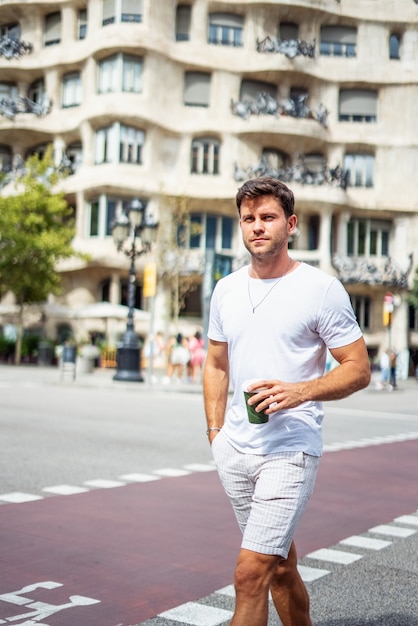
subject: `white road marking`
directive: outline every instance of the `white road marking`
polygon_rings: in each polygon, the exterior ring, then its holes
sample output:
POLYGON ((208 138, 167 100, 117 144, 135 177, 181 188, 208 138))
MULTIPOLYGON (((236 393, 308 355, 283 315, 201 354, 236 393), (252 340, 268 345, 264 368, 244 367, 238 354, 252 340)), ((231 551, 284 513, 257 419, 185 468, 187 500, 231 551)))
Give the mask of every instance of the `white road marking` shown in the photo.
POLYGON ((369 529, 369 532, 391 536, 404 538, 408 537, 417 532, 416 530, 388 525, 379 525, 369 529))
POLYGON ((133 473, 129 474, 126 474, 119 477, 123 480, 134 482, 149 482, 158 480, 162 477, 159 476, 147 474, 139 473, 133 473))
POLYGON ((178 477, 185 476, 190 474, 190 472, 185 470, 173 468, 161 468, 163 469, 154 470, 153 473, 154 473, 161 476, 168 477, 178 477))
POLYGON ((339 542, 341 544, 355 547, 359 547, 363 548, 377 551, 389 546, 393 543, 390 541, 382 540, 369 537, 361 536, 351 536, 339 542))
POLYGON ((345 552, 341 550, 337 550, 325 548, 317 550, 306 555, 306 557, 314 559, 347 565, 352 563, 364 557, 361 555, 349 552, 345 552))
POLYGON ((159 617, 180 622, 180 623, 195 626, 217 626, 227 621, 232 617, 233 613, 230 611, 201 604, 194 602, 189 602, 159 614, 159 617))
POLYGON ((54 494, 59 495, 73 495, 88 492, 89 490, 88 488, 69 485, 59 485, 47 487, 43 488, 43 491, 54 494))
POLYGON ((11 492, 13 493, 0 494, 0 500, 10 503, 22 503, 34 501, 43 499, 43 497, 38 495, 31 494, 20 492, 11 492))
POLYGON ((414 526, 418 526, 418 516, 414 515, 404 515, 392 520, 395 522, 401 523, 414 526))
POLYGON ((89 487, 106 489, 107 488, 111 488, 124 486, 126 483, 120 481, 104 479, 94 479, 96 480, 92 480, 84 481, 83 484, 88 486, 89 487))

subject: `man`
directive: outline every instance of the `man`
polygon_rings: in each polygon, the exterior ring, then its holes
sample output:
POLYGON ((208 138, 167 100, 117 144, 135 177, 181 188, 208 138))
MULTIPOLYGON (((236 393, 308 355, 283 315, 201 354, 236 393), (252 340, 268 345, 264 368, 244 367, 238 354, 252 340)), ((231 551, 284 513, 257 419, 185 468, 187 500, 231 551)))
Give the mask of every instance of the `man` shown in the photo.
POLYGON ((221 481, 230 499, 243 535, 235 572, 236 604, 231 626, 266 626, 268 618, 268 595, 270 590, 277 611, 284 626, 311 626, 308 595, 297 569, 297 557, 293 539, 296 526, 313 490, 318 462, 322 452, 321 425, 323 414, 321 401, 340 399, 368 385, 371 376, 366 348, 346 292, 338 280, 313 267, 293 260, 288 253, 288 241, 297 226, 292 191, 280 181, 267 177, 248 180, 238 191, 236 199, 244 245, 250 253, 251 263, 219 281, 212 296, 208 335, 209 342, 204 374, 204 395, 209 439, 221 481), (267 423, 255 424, 249 422, 242 387, 247 379, 258 379, 248 390, 261 389, 248 402, 270 418, 267 423), (339 365, 324 376, 327 347, 339 365), (228 408, 227 403, 229 385, 235 390, 228 408))

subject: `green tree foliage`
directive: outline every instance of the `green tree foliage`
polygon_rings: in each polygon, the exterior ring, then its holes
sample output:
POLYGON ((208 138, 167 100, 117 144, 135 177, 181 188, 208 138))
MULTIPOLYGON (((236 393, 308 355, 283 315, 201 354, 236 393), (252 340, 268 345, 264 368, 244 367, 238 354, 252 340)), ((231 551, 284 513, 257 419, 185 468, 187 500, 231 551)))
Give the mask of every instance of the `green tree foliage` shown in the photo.
POLYGON ((72 246, 75 231, 72 210, 65 201, 63 193, 53 193, 52 189, 64 175, 53 167, 52 152, 49 148, 42 159, 35 155, 27 160, 23 174, 16 180, 15 193, 7 196, 0 196, 0 296, 12 291, 20 308, 15 362, 20 364, 21 343, 23 328, 23 308, 25 304, 35 303, 44 301, 50 293, 59 294, 61 287, 61 278, 56 266, 59 260, 77 255, 72 246))
POLYGON ((417 312, 418 310, 418 268, 416 268, 412 287, 411 291, 408 295, 408 299, 409 305, 410 303, 417 312))

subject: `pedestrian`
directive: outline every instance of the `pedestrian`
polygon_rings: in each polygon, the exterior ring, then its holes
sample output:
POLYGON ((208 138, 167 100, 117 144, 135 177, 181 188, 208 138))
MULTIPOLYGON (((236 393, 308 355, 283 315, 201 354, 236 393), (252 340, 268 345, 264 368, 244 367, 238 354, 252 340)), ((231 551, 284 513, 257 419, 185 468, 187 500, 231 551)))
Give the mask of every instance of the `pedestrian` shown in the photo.
POLYGON ((381 353, 379 364, 380 366, 380 382, 381 388, 390 388, 390 359, 388 350, 381 353))
POLYGON ((170 383, 170 381, 180 382, 183 378, 185 370, 190 358, 187 339, 181 333, 177 333, 176 337, 172 337, 167 346, 168 354, 168 360, 167 375, 162 379, 164 384, 170 383))
POLYGON ((392 349, 389 353, 390 376, 390 383, 394 389, 398 388, 397 387, 397 378, 396 374, 397 362, 397 355, 396 350, 392 349))
POLYGON ((231 626, 267 626, 269 590, 283 626, 311 626, 308 593, 297 569, 297 556, 293 538, 296 526, 313 490, 322 444, 321 424, 323 416, 322 401, 341 399, 369 384, 370 368, 366 347, 345 289, 337 279, 309 265, 293 260, 288 253, 288 241, 297 226, 292 190, 278 180, 263 176, 243 183, 236 196, 243 242, 250 254, 250 264, 221 279, 212 294, 208 332, 209 341, 204 370, 204 397, 209 441, 221 481, 230 500, 243 535, 234 576, 236 601, 231 626), (248 390, 260 389, 248 402, 267 423, 253 424, 249 422, 242 386, 249 379, 258 379, 248 390), (339 365, 324 375, 327 347, 339 365), (228 391, 231 386, 233 394, 228 407, 228 391))
POLYGON ((190 365, 191 371, 190 373, 192 382, 199 382, 205 357, 204 341, 202 335, 200 331, 196 331, 194 335, 190 338, 188 344, 190 355, 190 365))

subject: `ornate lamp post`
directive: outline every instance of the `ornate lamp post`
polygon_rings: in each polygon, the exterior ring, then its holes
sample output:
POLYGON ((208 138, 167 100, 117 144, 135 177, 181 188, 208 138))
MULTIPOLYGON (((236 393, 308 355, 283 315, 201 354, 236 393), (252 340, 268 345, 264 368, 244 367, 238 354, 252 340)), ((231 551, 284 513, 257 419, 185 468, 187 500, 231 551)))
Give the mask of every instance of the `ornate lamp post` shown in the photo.
POLYGON ((143 382, 143 377, 141 371, 139 341, 134 329, 134 316, 136 285, 135 260, 139 256, 150 251, 157 234, 158 222, 147 218, 144 204, 138 199, 134 199, 129 206, 128 215, 122 214, 115 219, 112 226, 112 232, 115 244, 118 250, 124 252, 131 260, 129 273, 128 302, 129 307, 126 330, 117 349, 117 371, 112 380, 135 382, 143 382), (132 238, 127 251, 122 248, 130 235, 132 238))

